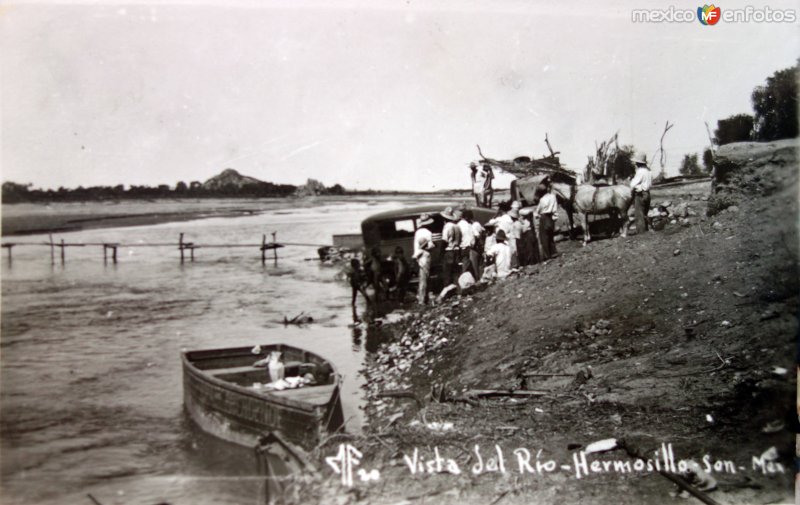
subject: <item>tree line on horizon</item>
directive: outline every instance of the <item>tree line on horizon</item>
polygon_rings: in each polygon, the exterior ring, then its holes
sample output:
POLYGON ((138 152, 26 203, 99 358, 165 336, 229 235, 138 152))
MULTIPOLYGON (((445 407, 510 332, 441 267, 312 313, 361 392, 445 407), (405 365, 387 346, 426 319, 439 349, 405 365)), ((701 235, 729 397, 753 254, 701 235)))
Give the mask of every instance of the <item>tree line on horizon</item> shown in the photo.
POLYGON ((198 181, 185 182, 180 180, 174 187, 164 184, 155 186, 141 185, 131 185, 127 187, 121 184, 113 186, 97 186, 70 188, 59 187, 58 190, 33 188, 31 184, 21 184, 13 182, 3 182, 2 187, 2 203, 46 202, 97 201, 132 200, 168 198, 277 198, 294 196, 343 195, 349 192, 338 183, 328 188, 318 181, 310 179, 305 185, 300 186, 259 181, 242 185, 230 184, 210 188, 198 181))

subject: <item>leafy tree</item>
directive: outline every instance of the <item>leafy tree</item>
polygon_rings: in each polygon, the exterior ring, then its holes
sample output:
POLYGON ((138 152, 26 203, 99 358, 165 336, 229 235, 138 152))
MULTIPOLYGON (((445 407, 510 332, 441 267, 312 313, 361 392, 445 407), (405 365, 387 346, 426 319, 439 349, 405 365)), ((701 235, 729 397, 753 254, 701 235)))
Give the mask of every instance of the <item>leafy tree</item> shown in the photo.
POLYGON ((737 114, 724 119, 718 120, 717 124, 717 128, 714 133, 715 138, 714 140, 717 145, 723 145, 735 142, 739 142, 751 140, 754 122, 753 116, 746 114, 737 114))
POLYGON ((680 167, 678 172, 682 175, 698 175, 702 174, 702 170, 698 162, 698 156, 695 152, 695 154, 686 154, 683 159, 680 167))
POLYGON ((182 181, 179 181, 176 185, 175 189, 175 193, 178 194, 184 194, 188 191, 188 187, 186 183, 182 181))
POLYGON ((327 189, 327 193, 331 195, 343 195, 347 192, 346 191, 344 187, 337 183, 338 184, 335 184, 331 187, 327 189))
POLYGON ((583 180, 589 183, 600 177, 608 177, 613 180, 631 178, 635 173, 636 167, 632 160, 635 154, 635 147, 631 145, 622 146, 618 148, 611 147, 607 147, 605 142, 598 148, 595 156, 588 156, 587 164, 584 169, 583 180), (602 160, 599 165, 597 159, 604 160, 606 165, 602 160))
POLYGON ((5 203, 16 203, 26 201, 28 200, 28 193, 32 185, 31 183, 25 184, 20 184, 8 181, 2 184, 2 201, 5 203))
POLYGON ((631 145, 627 145, 619 148, 616 152, 611 164, 612 174, 618 179, 626 179, 632 177, 635 173, 636 167, 632 160, 635 154, 635 148, 631 145))
POLYGON ((754 131, 754 137, 761 141, 768 141, 798 136, 798 89, 797 84, 799 65, 778 71, 766 79, 766 85, 755 88, 751 96, 755 114, 754 131))

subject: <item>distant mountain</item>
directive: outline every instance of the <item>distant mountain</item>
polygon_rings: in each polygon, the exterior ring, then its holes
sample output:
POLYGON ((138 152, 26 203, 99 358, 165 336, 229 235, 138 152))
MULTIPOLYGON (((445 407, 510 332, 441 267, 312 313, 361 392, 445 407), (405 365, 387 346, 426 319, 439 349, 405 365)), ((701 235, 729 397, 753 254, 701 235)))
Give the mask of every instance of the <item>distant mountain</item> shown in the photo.
POLYGON ((257 188, 269 184, 252 177, 242 175, 233 169, 227 168, 217 175, 210 178, 201 185, 203 189, 209 191, 221 191, 240 190, 247 187, 257 188))

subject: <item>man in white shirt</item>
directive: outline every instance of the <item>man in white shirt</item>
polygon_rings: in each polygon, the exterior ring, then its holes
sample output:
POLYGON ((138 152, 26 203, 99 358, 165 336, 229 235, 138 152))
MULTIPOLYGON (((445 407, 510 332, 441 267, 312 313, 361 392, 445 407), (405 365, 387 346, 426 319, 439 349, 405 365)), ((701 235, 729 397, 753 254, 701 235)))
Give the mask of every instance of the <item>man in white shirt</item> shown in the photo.
MULTIPOLYGON (((512 211, 506 206, 508 202, 501 202, 499 206, 499 210, 502 214, 489 220, 487 224, 489 224, 495 227, 496 231, 502 230, 507 238, 511 236, 514 223, 514 219, 508 214, 512 211)), ((511 249, 513 255, 515 251, 513 241, 508 244, 511 249)))
POLYGON ((482 169, 478 169, 476 162, 470 162, 471 177, 473 194, 474 195, 477 207, 481 207, 483 205, 484 195, 485 173, 482 169))
POLYGON ((430 251, 434 248, 434 242, 432 233, 429 228, 434 222, 432 218, 427 214, 422 214, 417 223, 417 229, 414 236, 414 249, 413 258, 417 261, 419 268, 419 274, 418 303, 425 306, 427 299, 427 286, 430 273, 431 259, 431 255, 430 251))
POLYGON ((484 250, 484 243, 485 231, 482 225, 478 221, 474 219, 474 215, 473 211, 468 209, 464 211, 464 216, 466 220, 472 228, 472 245, 468 253, 470 265, 475 279, 477 280, 481 278, 483 271, 482 262, 484 250))
POLYGON ((457 279, 460 272, 457 268, 460 258, 460 254, 461 233, 460 229, 456 224, 456 217, 451 207, 448 207, 439 214, 445 218, 445 224, 442 231, 442 238, 444 242, 444 250, 442 254, 442 276, 443 286, 446 287, 451 284, 457 284, 457 279))
POLYGON ((635 215, 637 234, 644 233, 648 228, 647 215, 650 209, 650 190, 652 183, 652 176, 650 171, 644 154, 640 154, 633 160, 636 166, 636 172, 630 183, 633 192, 635 215))
MULTIPOLYGON (((470 255, 475 243, 475 238, 472 225, 468 222, 465 216, 465 211, 461 209, 456 209, 454 212, 456 219, 456 224, 458 227, 461 235, 460 250, 461 269, 460 274, 464 273, 471 270, 471 266, 470 255)), ((474 270, 472 274, 474 278, 477 278, 474 270)))
POLYGON ((556 255, 555 242, 554 244, 555 223, 557 216, 558 203, 555 195, 552 191, 552 184, 548 181, 546 184, 546 193, 540 199, 534 214, 539 216, 539 237, 542 251, 543 259, 546 260, 550 259, 556 255))
POLYGON ((523 229, 523 225, 520 220, 519 207, 520 209, 519 200, 512 203, 512 208, 507 215, 512 218, 512 224, 510 234, 507 234, 507 240, 512 253, 512 267, 516 268, 521 265, 522 247, 521 240, 523 229))
POLYGON ((511 252, 510 248, 506 242, 506 233, 502 230, 498 230, 495 236, 496 242, 487 253, 487 256, 494 259, 494 263, 496 270, 497 278, 507 278, 511 271, 511 252))

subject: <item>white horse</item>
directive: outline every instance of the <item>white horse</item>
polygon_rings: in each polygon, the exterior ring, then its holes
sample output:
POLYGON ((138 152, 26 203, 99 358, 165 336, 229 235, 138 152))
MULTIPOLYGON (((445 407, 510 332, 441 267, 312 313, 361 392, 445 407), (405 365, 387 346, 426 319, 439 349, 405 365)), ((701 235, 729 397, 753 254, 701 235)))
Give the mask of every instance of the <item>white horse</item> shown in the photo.
POLYGON ((633 199, 631 188, 625 185, 616 185, 596 187, 588 184, 574 185, 555 182, 552 185, 554 192, 560 201, 566 201, 570 203, 565 208, 571 219, 571 212, 577 212, 581 214, 584 233, 584 246, 591 240, 588 221, 588 215, 607 214, 620 221, 620 235, 626 238, 629 225, 628 212, 633 199))

